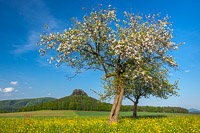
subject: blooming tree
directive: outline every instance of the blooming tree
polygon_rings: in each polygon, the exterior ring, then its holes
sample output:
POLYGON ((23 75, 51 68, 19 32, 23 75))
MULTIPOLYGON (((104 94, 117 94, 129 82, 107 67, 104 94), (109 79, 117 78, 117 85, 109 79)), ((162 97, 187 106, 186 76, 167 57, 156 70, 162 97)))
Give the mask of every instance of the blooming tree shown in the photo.
MULTIPOLYGON (((115 95, 114 102, 110 113, 109 122, 110 123, 117 121, 124 94, 125 85, 124 80, 128 75, 134 80, 135 75, 148 73, 142 66, 146 63, 151 64, 157 62, 175 68, 177 64, 172 56, 170 56, 169 51, 178 49, 178 44, 171 42, 172 34, 171 24, 167 21, 168 17, 164 17, 163 19, 159 19, 159 15, 150 15, 143 17, 139 15, 135 15, 132 13, 124 12, 125 19, 122 21, 116 17, 116 9, 110 6, 105 10, 100 7, 91 10, 90 14, 84 16, 82 21, 75 19, 73 21, 73 25, 70 29, 65 29, 63 33, 45 33, 41 34, 41 41, 37 44, 40 48, 39 52, 44 55, 51 50, 55 56, 50 58, 48 62, 56 61, 56 67, 64 63, 73 68, 76 68, 77 73, 90 69, 105 71, 105 77, 107 78, 111 77, 116 79, 116 85, 113 91, 115 95)), ((143 78, 145 79, 151 79, 152 77, 148 75, 143 78)))

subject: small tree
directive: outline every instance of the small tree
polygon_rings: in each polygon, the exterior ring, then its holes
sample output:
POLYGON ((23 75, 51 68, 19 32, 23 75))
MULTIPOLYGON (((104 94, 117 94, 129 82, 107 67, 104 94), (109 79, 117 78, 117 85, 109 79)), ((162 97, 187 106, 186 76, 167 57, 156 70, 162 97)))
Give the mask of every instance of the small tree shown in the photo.
POLYGON ((114 78, 116 82, 116 85, 113 91, 115 96, 109 119, 109 123, 117 121, 124 94, 124 80, 128 74, 136 75, 147 72, 140 67, 147 62, 149 63, 157 61, 163 64, 167 64, 172 67, 176 67, 177 65, 172 56, 168 55, 168 50, 178 49, 178 44, 171 42, 172 34, 172 30, 169 22, 167 22, 168 16, 160 20, 155 18, 156 15, 149 15, 144 18, 139 15, 135 15, 131 13, 124 12, 125 20, 121 21, 116 17, 116 10, 109 5, 107 10, 102 9, 101 6, 92 10, 89 15, 85 15, 82 21, 79 21, 73 18, 73 26, 62 33, 47 33, 41 34, 41 40, 38 44, 40 48, 39 52, 44 56, 49 51, 53 52, 55 56, 50 58, 48 62, 57 61, 56 66, 66 63, 69 66, 77 70, 76 75, 84 70, 92 69, 95 70, 97 69, 105 72, 105 78, 114 78), (135 69, 131 69, 133 65, 135 69))
POLYGON ((126 98, 132 101, 134 105, 133 106, 133 117, 136 118, 137 116, 137 106, 141 97, 148 98, 151 96, 155 96, 155 97, 167 99, 168 97, 173 95, 177 95, 176 89, 177 91, 178 89, 178 81, 176 81, 172 84, 171 85, 168 79, 169 78, 168 73, 168 69, 165 69, 158 64, 156 65, 154 64, 153 66, 145 67, 148 68, 148 76, 153 77, 149 79, 145 79, 144 77, 146 76, 142 75, 138 75, 133 81, 131 78, 127 78, 126 82, 125 97, 126 98))

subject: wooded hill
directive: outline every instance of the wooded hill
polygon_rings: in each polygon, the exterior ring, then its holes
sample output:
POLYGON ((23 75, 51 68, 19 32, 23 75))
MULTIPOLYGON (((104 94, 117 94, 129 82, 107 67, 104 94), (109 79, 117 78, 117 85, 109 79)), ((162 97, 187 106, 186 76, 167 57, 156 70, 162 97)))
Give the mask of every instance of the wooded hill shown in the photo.
POLYGON ((40 98, 28 99, 12 100, 6 100, 0 101, 0 112, 12 112, 17 111, 23 107, 27 107, 39 104, 46 102, 54 101, 57 99, 49 97, 43 97, 45 98, 40 98))
MULTIPOLYGON (((43 103, 37 105, 26 107, 24 107, 18 111, 27 111, 46 110, 75 110, 94 111, 110 111, 113 104, 102 102, 94 98, 88 96, 84 91, 77 89, 73 91, 72 95, 61 98, 54 101, 43 103)), ((183 108, 177 107, 161 107, 143 106, 139 106, 138 109, 138 111, 143 112, 157 112, 176 113, 188 113, 188 110, 183 108)), ((121 110, 122 111, 131 111, 133 110, 133 106, 129 105, 122 105, 121 110)))
POLYGON ((51 102, 48 102, 32 106, 28 107, 25 107, 19 110, 20 111, 28 111, 45 110, 77 110, 94 111, 110 111, 112 104, 108 103, 102 102, 94 98, 88 96, 84 91, 77 89, 75 89, 72 94, 72 95, 61 98, 51 102))

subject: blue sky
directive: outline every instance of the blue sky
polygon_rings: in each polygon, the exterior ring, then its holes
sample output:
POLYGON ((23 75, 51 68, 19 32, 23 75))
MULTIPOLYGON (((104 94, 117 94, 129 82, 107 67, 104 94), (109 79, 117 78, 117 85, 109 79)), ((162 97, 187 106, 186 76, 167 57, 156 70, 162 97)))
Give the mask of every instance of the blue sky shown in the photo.
MULTIPOLYGON (((58 1, 54 0, 33 0, 29 1, 23 0, 0 0, 0 84, 0 100, 45 97, 49 96, 51 97, 60 98, 71 94, 74 89, 79 88, 85 90, 91 97, 99 98, 97 94, 92 93, 91 89, 102 92, 102 87, 100 78, 104 73, 97 71, 88 71, 81 74, 71 80, 67 80, 66 75, 73 75, 74 71, 73 69, 62 66, 57 68, 46 61, 47 57, 43 57, 39 55, 36 43, 39 39, 39 35, 44 29, 44 24, 47 24, 52 32, 62 32, 65 28, 69 28, 71 24, 71 18, 74 17, 81 19, 85 13, 82 7, 89 7, 96 6, 101 3, 105 8, 109 5, 116 7, 118 12, 117 14, 120 19, 123 19, 122 12, 131 10, 135 13, 139 12, 145 14, 161 12, 161 16, 165 16, 167 14, 171 17, 170 21, 173 22, 174 36, 173 40, 177 43, 185 42, 186 44, 180 47, 179 50, 173 53, 180 67, 180 71, 170 71, 171 79, 169 80, 173 81, 180 78, 179 89, 180 87, 179 97, 171 97, 167 100, 162 100, 157 98, 141 99, 139 105, 166 106, 176 106, 188 108, 195 108, 200 109, 200 77, 199 79, 200 71, 200 7, 199 9, 200 2, 197 0, 164 0, 166 1, 158 0, 105 0, 76 0, 72 1, 66 0, 62 0, 58 1)), ((129 101, 124 99, 123 104, 133 104, 129 101)))

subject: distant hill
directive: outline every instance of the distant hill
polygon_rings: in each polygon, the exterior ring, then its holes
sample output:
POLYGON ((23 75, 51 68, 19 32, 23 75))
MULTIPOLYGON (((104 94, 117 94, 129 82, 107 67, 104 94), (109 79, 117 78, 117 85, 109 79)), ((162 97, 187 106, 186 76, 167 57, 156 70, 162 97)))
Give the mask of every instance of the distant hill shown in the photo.
POLYGON ((36 105, 28 107, 23 107, 25 108, 20 109, 20 111, 27 111, 44 110, 77 110, 94 111, 110 111, 112 104, 108 103, 102 102, 94 98, 90 97, 83 91, 79 89, 75 89, 72 94, 72 95, 61 98, 54 101, 43 103, 36 105))
POLYGON ((192 108, 187 110, 190 112, 188 113, 200 113, 200 110, 192 108))
MULTIPOLYGON (((83 91, 79 89, 75 89, 72 94, 72 95, 61 98, 54 101, 43 103, 36 105, 22 108, 18 111, 27 111, 46 110, 75 110, 94 111, 110 111, 112 107, 112 104, 104 102, 102 102, 94 98, 90 97, 83 91)), ((177 107, 161 107, 143 106, 139 106, 138 109, 138 111, 143 112, 157 112, 176 113, 188 113, 188 110, 183 108, 177 107)), ((121 107, 121 111, 132 111, 133 107, 132 105, 122 105, 121 107)))
POLYGON ((13 112, 18 110, 22 108, 23 107, 27 107, 32 106, 38 104, 44 103, 47 102, 54 101, 57 99, 49 97, 43 97, 45 98, 40 98, 28 99, 12 100, 6 100, 0 101, 0 112, 13 112))

